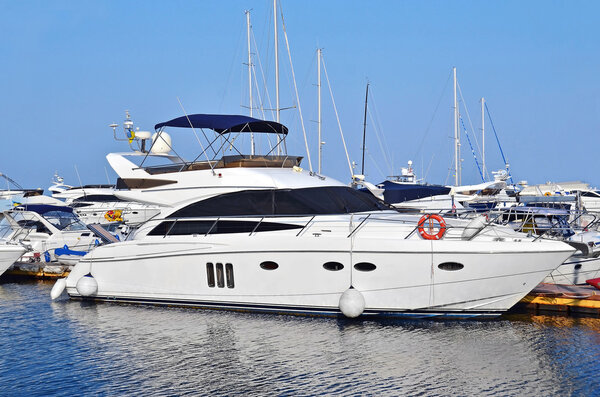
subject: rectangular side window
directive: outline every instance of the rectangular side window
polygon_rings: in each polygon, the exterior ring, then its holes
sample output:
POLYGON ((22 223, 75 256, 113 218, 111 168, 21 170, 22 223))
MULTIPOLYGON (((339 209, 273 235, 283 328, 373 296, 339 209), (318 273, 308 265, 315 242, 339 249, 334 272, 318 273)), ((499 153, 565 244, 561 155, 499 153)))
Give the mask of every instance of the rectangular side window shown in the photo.
POLYGON ((229 288, 234 288, 234 280, 233 267, 231 263, 226 263, 225 268, 227 284, 228 289, 229 288))
POLYGON ((209 287, 215 287, 215 280, 213 263, 208 263, 206 264, 207 278, 207 282, 209 287))
POLYGON ((224 279, 223 264, 221 263, 216 263, 216 270, 217 286, 220 288, 224 288, 224 279))

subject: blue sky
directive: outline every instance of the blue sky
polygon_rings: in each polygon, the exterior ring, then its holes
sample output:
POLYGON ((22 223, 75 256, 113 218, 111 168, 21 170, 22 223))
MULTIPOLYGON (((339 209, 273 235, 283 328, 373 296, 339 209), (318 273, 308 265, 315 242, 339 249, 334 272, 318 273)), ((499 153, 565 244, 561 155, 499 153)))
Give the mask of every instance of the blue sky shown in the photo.
MULTIPOLYGON (((515 179, 537 183, 580 179, 600 187, 600 177, 597 171, 598 133, 600 126, 600 28, 597 22, 600 3, 592 1, 360 1, 281 1, 313 160, 316 165, 316 69, 315 48, 323 48, 328 73, 351 159, 360 165, 365 82, 371 82, 370 110, 374 120, 368 120, 366 175, 369 181, 379 182, 410 160, 430 184, 452 182, 452 95, 451 68, 456 65, 463 97, 477 134, 480 122, 479 98, 485 97, 515 179)), ((122 123, 126 108, 139 128, 150 131, 156 123, 183 115, 177 97, 189 113, 248 113, 244 10, 251 9, 253 29, 266 78, 270 97, 274 98, 272 1, 0 1, 3 22, 0 26, 0 116, 3 122, 0 170, 26 187, 47 187, 55 171, 64 176, 67 183, 79 184, 76 168, 83 183, 105 183, 116 178, 103 157, 110 151, 127 151, 127 145, 113 140, 109 123, 122 123)), ((326 83, 323 87, 324 174, 349 182, 349 172, 326 83)), ((288 153, 306 156, 297 110, 282 111, 282 122, 290 127, 288 153)), ((283 36, 280 32, 281 106, 295 105, 283 36)), ((188 130, 173 130, 174 147, 193 159, 198 150, 188 130)), ((463 132, 463 184, 481 182, 463 132)), ((489 170, 504 166, 490 128, 486 128, 486 155, 489 170)))

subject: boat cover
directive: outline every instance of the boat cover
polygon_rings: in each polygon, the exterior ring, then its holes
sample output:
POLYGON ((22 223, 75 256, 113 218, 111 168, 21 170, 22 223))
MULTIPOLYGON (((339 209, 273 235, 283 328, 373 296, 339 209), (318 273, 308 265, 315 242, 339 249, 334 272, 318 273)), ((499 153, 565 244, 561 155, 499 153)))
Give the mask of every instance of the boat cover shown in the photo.
POLYGON ((450 188, 445 186, 435 185, 409 184, 401 184, 390 181, 386 181, 376 186, 384 188, 384 200, 388 203, 392 204, 429 197, 439 195, 446 195, 450 193, 450 188))

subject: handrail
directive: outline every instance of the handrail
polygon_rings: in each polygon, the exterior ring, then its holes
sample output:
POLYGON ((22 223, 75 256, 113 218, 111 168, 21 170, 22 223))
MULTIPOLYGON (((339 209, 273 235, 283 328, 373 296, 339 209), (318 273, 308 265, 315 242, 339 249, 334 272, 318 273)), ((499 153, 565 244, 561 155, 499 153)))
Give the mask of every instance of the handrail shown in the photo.
POLYGON ((422 226, 428 218, 422 217, 419 221, 415 227, 405 238, 406 239, 410 238, 418 229, 418 228, 422 226))
POLYGON ((313 220, 315 217, 315 215, 313 215, 309 220, 301 229, 296 235, 297 238, 308 226, 313 220))
POLYGON ((220 219, 220 217, 218 217, 211 226, 209 230, 206 232, 205 237, 209 235, 210 233, 214 228, 220 219))
POLYGON ((265 217, 263 216, 253 229, 250 233, 249 236, 252 236, 253 232, 254 234, 255 232, 260 224, 261 224, 265 217))
POLYGON ((162 237, 165 238, 169 235, 169 234, 177 222, 179 220, 175 219, 174 221, 167 231, 166 231, 164 236, 162 237))
MULTIPOLYGON (((472 240, 481 233, 494 222, 503 214, 501 212, 492 219, 488 219, 486 223, 483 225, 485 226, 476 231, 473 235, 469 237, 467 241, 471 241, 472 240)), ((469 227, 467 226, 469 225, 465 226, 465 230, 469 227)), ((488 211, 488 217, 490 213, 488 211)))
POLYGON ((370 212, 360 223, 357 227, 353 229, 349 235, 346 237, 349 238, 365 223, 365 221, 372 215, 370 212))

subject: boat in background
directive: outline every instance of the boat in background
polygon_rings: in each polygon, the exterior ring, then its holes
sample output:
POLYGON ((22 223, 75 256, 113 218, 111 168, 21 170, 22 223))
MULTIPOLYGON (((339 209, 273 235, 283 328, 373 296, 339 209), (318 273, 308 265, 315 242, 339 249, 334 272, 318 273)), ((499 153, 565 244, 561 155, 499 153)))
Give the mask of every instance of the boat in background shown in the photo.
POLYGON ((62 178, 58 177, 60 179, 55 178, 55 182, 48 190, 52 193, 52 197, 57 199, 64 200, 64 205, 70 206, 83 222, 87 224, 100 224, 107 229, 116 232, 122 224, 131 227, 135 227, 161 212, 158 206, 145 204, 123 200, 115 195, 116 188, 115 185, 87 185, 76 187, 62 184, 62 178))
POLYGON ((421 183, 418 182, 416 175, 412 166, 412 161, 408 160, 408 167, 402 167, 400 175, 388 177, 386 181, 376 185, 378 188, 383 189, 383 197, 384 201, 398 208, 411 209, 428 209, 445 210, 452 209, 453 200, 450 194, 451 188, 446 186, 421 183))
MULTIPOLYGON (((509 208, 490 212, 488 217, 496 222, 510 227, 518 232, 522 232, 539 239, 539 238, 562 240, 578 250, 560 266, 545 278, 544 283, 570 285, 583 285, 588 280, 600 276, 600 233, 598 229, 600 218, 596 217, 593 222, 587 223, 585 227, 581 227, 578 218, 589 215, 584 212, 554 207, 517 206, 509 208)), ((563 196, 552 196, 556 198, 563 196)))
POLYGON ((25 253, 26 249, 25 247, 19 244, 3 243, 5 244, 0 244, 0 276, 3 274, 25 253))
POLYGON ((34 189, 25 189, 11 178, 0 172, 0 180, 4 181, 6 185, 6 189, 0 189, 0 211, 7 210, 24 203, 39 204, 52 204, 53 202, 52 198, 43 195, 44 191, 40 188, 34 189))
POLYGON ((76 258, 80 258, 92 248, 99 243, 98 237, 81 222, 70 207, 47 205, 24 205, 4 212, 0 227, 0 241, 11 243, 17 243, 26 247, 26 251, 17 257, 15 266, 21 267, 33 264, 39 267, 40 264, 65 266, 72 266, 76 258))

